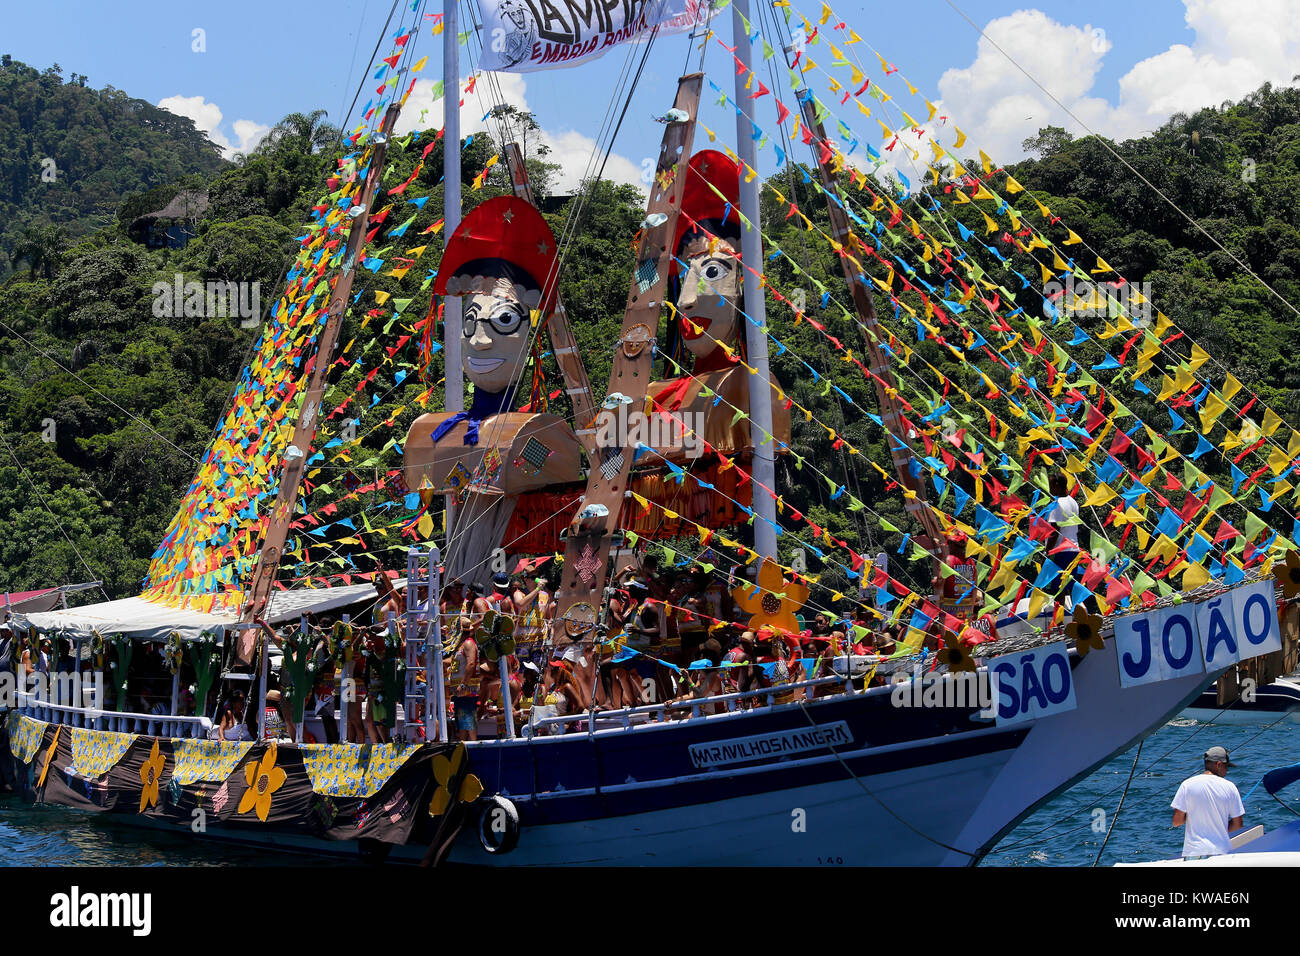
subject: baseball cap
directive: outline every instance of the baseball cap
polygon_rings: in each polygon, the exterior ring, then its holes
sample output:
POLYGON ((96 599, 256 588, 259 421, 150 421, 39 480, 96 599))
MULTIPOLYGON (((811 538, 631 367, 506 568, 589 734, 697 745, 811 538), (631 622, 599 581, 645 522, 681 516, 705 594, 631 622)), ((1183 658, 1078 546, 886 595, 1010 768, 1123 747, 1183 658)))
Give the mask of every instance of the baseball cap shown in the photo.
POLYGON ((1206 751, 1203 756, 1205 760, 1213 762, 1224 762, 1231 766, 1236 766, 1229 761, 1229 753, 1223 746, 1213 746, 1206 751))

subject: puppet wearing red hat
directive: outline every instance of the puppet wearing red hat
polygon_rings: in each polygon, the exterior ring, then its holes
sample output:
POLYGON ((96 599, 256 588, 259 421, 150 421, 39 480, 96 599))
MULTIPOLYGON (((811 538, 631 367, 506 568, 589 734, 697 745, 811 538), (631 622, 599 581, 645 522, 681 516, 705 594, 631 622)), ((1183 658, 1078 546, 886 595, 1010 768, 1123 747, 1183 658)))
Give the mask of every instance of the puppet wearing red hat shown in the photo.
MULTIPOLYGON (((673 278, 669 290, 676 308, 667 335, 665 373, 676 377, 650 384, 653 407, 681 423, 671 445, 656 447, 669 460, 682 465, 707 453, 704 445, 730 457, 756 446, 747 418, 732 423, 736 408, 749 413, 749 372, 742 362, 746 356, 742 289, 745 272, 740 257, 741 222, 738 207, 740 169, 737 162, 719 151, 706 150, 694 155, 688 164, 674 240, 673 278)), ((785 451, 790 438, 790 418, 778 383, 772 378, 772 420, 777 452, 785 451)))
POLYGON ((449 240, 434 285, 435 294, 463 296, 462 369, 474 391, 467 411, 424 414, 413 422, 404 445, 405 481, 426 496, 451 492, 468 499, 468 509, 477 513, 500 512, 490 520, 473 522, 484 530, 449 558, 448 573, 471 581, 483 576, 488 565, 484 557, 495 547, 519 493, 554 483, 578 480, 580 464, 579 446, 567 421, 555 415, 513 411, 515 384, 525 370, 535 314, 544 319, 555 303, 557 251, 554 235, 536 208, 520 198, 504 196, 487 200, 468 213, 449 240))

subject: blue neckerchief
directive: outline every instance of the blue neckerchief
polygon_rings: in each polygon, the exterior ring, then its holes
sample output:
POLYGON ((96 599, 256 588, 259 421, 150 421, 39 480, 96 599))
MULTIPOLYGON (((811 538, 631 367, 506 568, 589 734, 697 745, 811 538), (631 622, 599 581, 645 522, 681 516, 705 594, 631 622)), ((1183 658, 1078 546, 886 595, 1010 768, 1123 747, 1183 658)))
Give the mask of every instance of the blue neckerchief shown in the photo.
POLYGON ((490 392, 480 389, 474 391, 471 407, 468 411, 457 412, 450 418, 441 423, 432 433, 432 440, 435 444, 461 422, 468 421, 468 427, 462 444, 475 447, 479 441, 479 428, 483 419, 501 412, 507 408, 511 402, 514 390, 513 386, 502 392, 490 392))

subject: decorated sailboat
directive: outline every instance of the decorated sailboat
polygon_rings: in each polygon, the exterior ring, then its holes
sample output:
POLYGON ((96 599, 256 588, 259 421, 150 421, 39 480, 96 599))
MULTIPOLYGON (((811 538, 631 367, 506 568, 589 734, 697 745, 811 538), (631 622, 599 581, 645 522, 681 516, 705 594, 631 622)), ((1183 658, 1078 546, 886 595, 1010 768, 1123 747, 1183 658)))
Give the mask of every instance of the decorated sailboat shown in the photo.
MULTIPOLYGON (((786 0, 752 13, 747 0, 698 7, 652 2, 600 13, 596 33, 545 5, 485 2, 479 70, 462 82, 457 5, 433 15, 414 2, 375 72, 380 100, 363 108, 228 412, 135 598, 20 617, 12 662, 22 688, 4 731, 29 798, 255 845, 490 864, 975 864, 1031 810, 1173 716, 1229 667, 1294 643, 1300 556, 1290 530, 1274 529, 1300 447, 1273 411, 1247 436, 1245 388, 1163 316, 1149 329, 1120 308, 1084 330, 1086 308, 1047 287, 1083 271, 1083 239, 989 159, 968 170, 958 129, 827 5, 807 16, 786 0), (664 125, 615 340, 579 346, 584 317, 559 296, 576 221, 557 234, 533 203, 525 156, 506 142, 471 182, 478 193, 503 165, 509 185, 462 216, 458 94, 495 70, 570 66, 634 40, 648 57, 675 32, 702 55, 724 48, 730 92, 699 71, 683 76, 657 119, 664 125), (441 131, 398 126, 424 65, 417 40, 441 34, 447 106, 441 131), (1197 449, 1187 452, 1129 409, 1136 394, 1200 419, 1197 449), (764 222, 765 204, 830 254, 841 275, 826 282, 764 222), (705 84, 736 119, 735 148, 696 149, 705 84), (69 642, 77 682, 51 695, 41 685, 41 640, 69 642), (442 218, 410 194, 435 147, 443 154, 442 218), (171 671, 170 701, 135 693, 143 660, 171 671), (1265 463, 1253 475, 1203 458, 1242 444, 1265 463), (607 349, 611 372, 601 397, 586 372, 594 348, 607 349), (930 116, 915 119, 885 88, 900 78, 930 116), (557 587, 523 587, 516 573, 551 563, 557 587), (1002 235, 986 245, 966 223, 975 212, 1002 235), (404 552, 408 573, 391 580, 383 549, 404 552), (446 243, 436 268, 416 268, 440 232, 446 243), (760 177, 758 149, 769 149, 781 176, 760 177), (876 543, 888 540, 906 560, 893 572, 876 543), (412 172, 396 186, 385 170, 396 154, 412 172), (770 61, 784 54, 792 88, 783 92, 770 61), (857 412, 858 422, 827 424, 830 408, 857 412), (810 148, 810 162, 795 166, 792 140, 810 148), (714 33, 730 5, 731 43, 714 33), (902 156, 923 169, 913 191, 902 156), (529 694, 526 662, 545 672, 529 694), (692 582, 671 588, 663 563, 692 582), (1162 368, 1159 392, 1141 377, 1162 368)), ((1094 276, 1116 272, 1095 253, 1094 276)))

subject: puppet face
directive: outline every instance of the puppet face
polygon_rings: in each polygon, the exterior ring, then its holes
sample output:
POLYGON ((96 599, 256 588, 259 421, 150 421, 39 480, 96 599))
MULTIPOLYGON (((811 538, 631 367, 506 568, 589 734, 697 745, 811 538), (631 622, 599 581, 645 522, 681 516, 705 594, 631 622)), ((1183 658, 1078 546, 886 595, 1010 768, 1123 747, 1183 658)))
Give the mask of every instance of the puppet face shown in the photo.
POLYGON ((507 390, 523 367, 530 333, 529 306, 522 302, 515 286, 503 279, 498 281, 490 292, 481 292, 466 297, 463 318, 464 345, 462 361, 464 373, 477 388, 496 393, 507 390))
POLYGON ((717 240, 714 250, 700 249, 685 259, 688 269, 683 276, 677 306, 681 314, 681 334, 686 347, 698 358, 708 355, 718 347, 718 342, 734 345, 739 317, 737 311, 741 285, 740 262, 733 247, 724 240, 717 240), (698 330, 684 320, 689 320, 698 330))

